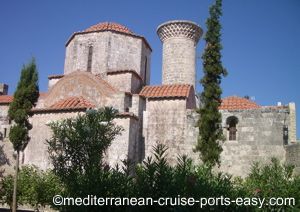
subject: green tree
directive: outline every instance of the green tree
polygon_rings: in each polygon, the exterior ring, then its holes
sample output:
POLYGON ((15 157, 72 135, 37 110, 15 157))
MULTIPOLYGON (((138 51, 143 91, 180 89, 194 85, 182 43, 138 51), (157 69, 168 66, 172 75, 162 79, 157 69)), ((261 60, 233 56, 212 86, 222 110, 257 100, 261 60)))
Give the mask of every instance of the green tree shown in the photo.
POLYGON ((221 26, 219 19, 222 14, 222 0, 217 0, 210 8, 210 17, 206 20, 207 30, 205 37, 206 45, 204 53, 202 56, 203 61, 204 75, 201 81, 203 87, 203 91, 200 98, 201 102, 201 107, 196 111, 201 115, 197 124, 199 131, 198 141, 195 150, 200 152, 200 156, 203 162, 213 165, 220 163, 220 153, 222 152, 222 148, 219 142, 224 139, 221 126, 221 115, 217 108, 220 107, 222 90, 220 86, 222 77, 227 75, 227 71, 223 68, 221 60, 221 26))
POLYGON ((10 130, 9 137, 17 154, 16 161, 14 181, 13 200, 13 211, 16 211, 17 204, 16 200, 17 190, 17 183, 19 164, 19 156, 21 151, 23 151, 30 139, 28 132, 32 127, 29 122, 30 112, 33 107, 38 99, 39 95, 38 78, 37 68, 34 59, 27 65, 24 65, 22 70, 20 79, 16 90, 14 94, 14 98, 12 103, 10 104, 8 112, 9 117, 14 123, 10 130))
MULTIPOLYGON (((49 124, 53 132, 52 138, 47 141, 50 158, 53 165, 55 174, 59 177, 66 187, 66 194, 75 197, 84 197, 88 195, 107 196, 112 195, 108 191, 108 189, 117 191, 113 188, 119 183, 114 182, 109 182, 109 178, 116 178, 115 172, 110 171, 110 167, 104 162, 104 154, 107 149, 116 136, 119 135, 122 129, 114 124, 114 118, 116 117, 117 111, 111 108, 102 108, 97 111, 95 110, 88 110, 84 115, 79 115, 75 118, 71 118, 49 124)), ((61 210, 97 211, 93 206, 87 207, 61 208, 61 210)))
POLYGON ((278 158, 272 158, 270 164, 253 163, 250 174, 246 177, 243 186, 246 192, 247 196, 253 196, 257 197, 264 198, 268 201, 271 197, 290 198, 295 198, 295 205, 278 205, 272 206, 267 204, 263 205, 262 210, 267 211, 297 211, 296 208, 299 209, 300 207, 300 176, 293 176, 293 171, 294 167, 290 165, 281 164, 278 158))
MULTIPOLYGON (((18 188, 17 186, 18 193, 17 197, 18 203, 23 204, 29 204, 33 206, 37 210, 41 207, 52 204, 52 199, 56 194, 60 194, 63 190, 63 185, 59 180, 56 175, 54 175, 52 171, 42 171, 35 167, 28 166, 24 166, 20 171, 18 177, 18 188)), ((0 202, 8 204, 12 208, 12 202, 13 184, 14 186, 13 179, 13 175, 7 175, 1 180, 0 185, 0 202)))

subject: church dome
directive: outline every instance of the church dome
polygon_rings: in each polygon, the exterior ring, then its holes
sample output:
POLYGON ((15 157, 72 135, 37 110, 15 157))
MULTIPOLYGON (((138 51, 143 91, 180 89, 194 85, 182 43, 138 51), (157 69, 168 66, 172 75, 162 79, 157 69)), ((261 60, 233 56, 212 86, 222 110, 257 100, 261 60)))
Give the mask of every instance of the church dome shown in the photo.
POLYGON ((126 27, 120 24, 112 22, 102 22, 104 23, 99 23, 90 27, 83 31, 85 32, 89 32, 104 31, 112 31, 124 33, 132 35, 134 35, 134 33, 126 27))

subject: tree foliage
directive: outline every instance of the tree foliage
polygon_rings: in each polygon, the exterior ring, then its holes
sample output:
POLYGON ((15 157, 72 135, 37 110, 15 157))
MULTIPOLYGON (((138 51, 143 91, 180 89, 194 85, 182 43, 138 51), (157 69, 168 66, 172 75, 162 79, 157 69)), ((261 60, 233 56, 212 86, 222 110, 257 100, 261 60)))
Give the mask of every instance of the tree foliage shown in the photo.
POLYGON ((17 189, 17 183, 19 164, 19 159, 20 151, 23 151, 30 139, 29 135, 29 131, 32 127, 29 121, 29 116, 32 115, 31 110, 34 107, 39 95, 38 78, 37 67, 33 58, 29 64, 24 66, 21 72, 21 76, 16 90, 14 94, 13 102, 9 105, 8 115, 10 119, 14 122, 10 130, 9 134, 9 138, 13 145, 14 150, 17 152, 15 172, 14 186, 13 193, 13 212, 15 212, 17 207, 16 197, 17 189))
POLYGON ((29 139, 28 132, 32 127, 28 119, 31 114, 31 110, 34 106, 39 96, 38 77, 37 69, 34 59, 29 64, 24 66, 21 72, 21 76, 16 90, 14 94, 14 98, 12 102, 9 107, 8 114, 9 118, 16 123, 11 127, 9 136, 10 140, 13 144, 15 151, 22 151, 25 147, 29 139))
MULTIPOLYGON (((88 110, 84 115, 79 115, 75 118, 71 118, 49 124, 53 132, 53 136, 46 142, 50 145, 48 149, 55 173, 61 180, 64 184, 66 188, 66 194, 71 196, 80 197, 84 197, 88 195, 110 195, 106 189, 107 185, 112 190, 119 184, 108 180, 118 178, 118 172, 112 171, 108 165, 104 162, 104 154, 107 149, 116 136, 119 135, 122 129, 118 126, 116 126, 113 119, 116 117, 117 111, 111 108, 104 108, 97 110, 88 110)), ((81 208, 73 208, 72 211, 81 210, 94 211, 93 206, 89 207, 81 208)))
MULTIPOLYGON (((47 205, 51 205, 53 196, 62 192, 63 187, 61 183, 56 175, 54 175, 52 171, 42 171, 35 167, 29 166, 23 166, 19 173, 18 180, 17 199, 19 204, 28 204, 35 208, 35 209, 39 209, 47 205)), ((12 206, 13 182, 13 175, 7 175, 1 179, 0 184, 0 198, 1 202, 12 206)))
POLYGON ((263 210, 274 211, 286 211, 293 210, 293 208, 300 208, 300 176, 293 176, 293 166, 283 164, 280 164, 279 160, 275 158, 271 158, 271 164, 265 165, 258 163, 254 163, 251 170, 250 174, 245 179, 243 187, 246 192, 248 196, 254 196, 268 199, 272 197, 289 198, 295 198, 296 202, 296 206, 292 207, 288 205, 278 205, 276 206, 264 205, 263 210))
POLYGON ((221 125, 221 115, 218 109, 221 102, 221 95, 222 91, 220 85, 222 76, 226 76, 227 72, 222 66, 221 57, 221 51, 222 47, 221 42, 221 26, 219 19, 222 14, 222 0, 216 0, 215 4, 212 5, 210 9, 210 17, 206 20, 207 30, 205 37, 206 45, 204 53, 202 56, 203 61, 204 75, 201 81, 203 87, 203 91, 200 98, 201 106, 197 111, 200 115, 200 118, 198 122, 199 134, 198 141, 195 150, 200 152, 200 156, 203 162, 213 165, 220 163, 220 153, 222 152, 222 148, 219 142, 224 139, 223 137, 221 125))

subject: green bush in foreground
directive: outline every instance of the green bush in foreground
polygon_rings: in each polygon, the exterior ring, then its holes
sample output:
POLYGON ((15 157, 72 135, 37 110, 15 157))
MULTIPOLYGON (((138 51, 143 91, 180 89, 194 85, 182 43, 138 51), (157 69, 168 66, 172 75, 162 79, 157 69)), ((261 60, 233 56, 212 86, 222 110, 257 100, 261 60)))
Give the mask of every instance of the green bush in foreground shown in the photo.
POLYGON ((250 197, 256 196, 257 197, 265 198, 268 200, 273 197, 286 198, 293 198, 296 200, 296 204, 294 207, 286 205, 288 202, 284 203, 280 200, 279 204, 285 203, 280 207, 279 205, 275 206, 264 205, 263 209, 270 211, 286 211, 293 210, 293 208, 298 208, 300 211, 300 206, 299 202, 300 198, 300 177, 293 177, 293 166, 281 165, 278 159, 272 158, 270 165, 262 165, 256 162, 252 167, 251 172, 246 178, 243 185, 243 189, 246 191, 246 195, 250 197))
MULTIPOLYGON (((54 175, 52 171, 42 171, 35 167, 28 166, 24 166, 20 171, 18 177, 17 199, 19 205, 28 204, 37 209, 41 207, 45 207, 47 205, 51 205, 53 196, 62 192, 62 185, 56 175, 54 175)), ((0 201, 9 205, 12 206, 13 182, 13 175, 9 175, 2 178, 0 182, 0 201)))

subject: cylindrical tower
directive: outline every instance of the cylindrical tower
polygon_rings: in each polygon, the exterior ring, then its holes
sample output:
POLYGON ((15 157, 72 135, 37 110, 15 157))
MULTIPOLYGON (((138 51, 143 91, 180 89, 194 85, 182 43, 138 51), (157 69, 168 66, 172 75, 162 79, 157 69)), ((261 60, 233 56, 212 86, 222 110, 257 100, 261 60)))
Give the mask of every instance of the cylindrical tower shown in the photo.
POLYGON ((163 53, 162 70, 163 74, 162 79, 162 84, 192 84, 195 88, 196 68, 196 46, 203 32, 201 28, 195 23, 190 21, 180 20, 176 20, 174 21, 169 21, 162 24, 157 28, 157 33, 160 39, 163 43, 163 53))

